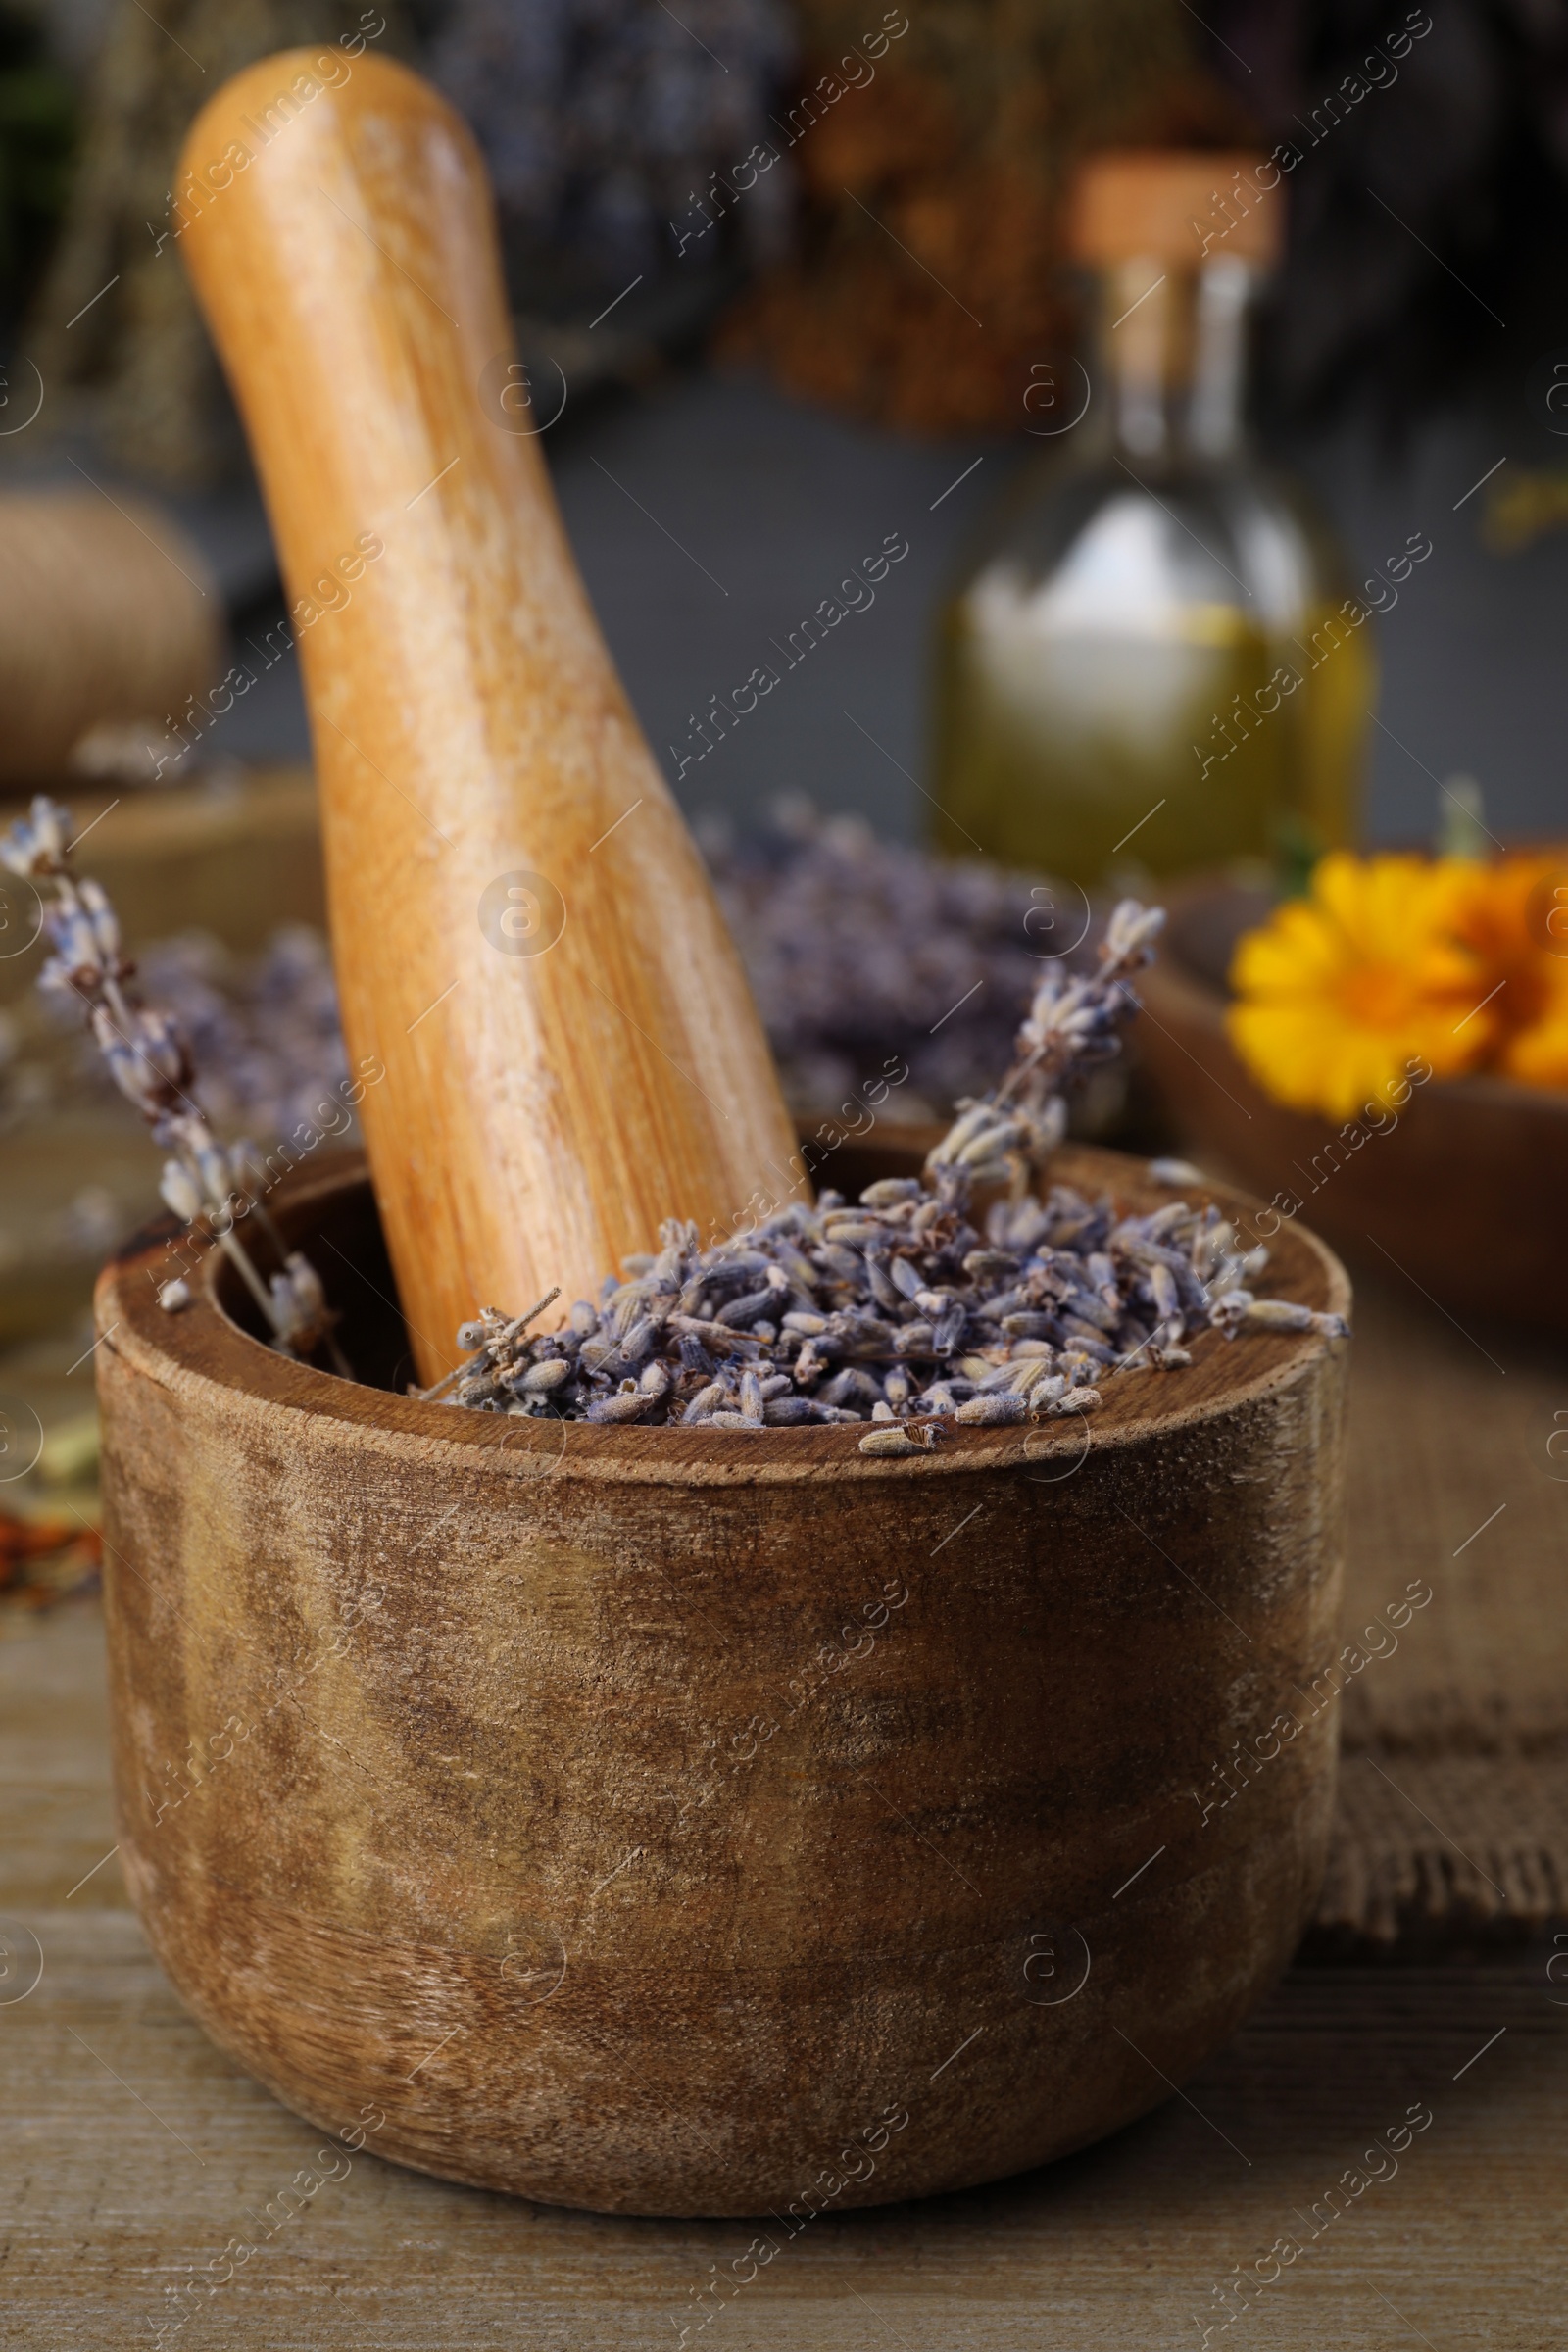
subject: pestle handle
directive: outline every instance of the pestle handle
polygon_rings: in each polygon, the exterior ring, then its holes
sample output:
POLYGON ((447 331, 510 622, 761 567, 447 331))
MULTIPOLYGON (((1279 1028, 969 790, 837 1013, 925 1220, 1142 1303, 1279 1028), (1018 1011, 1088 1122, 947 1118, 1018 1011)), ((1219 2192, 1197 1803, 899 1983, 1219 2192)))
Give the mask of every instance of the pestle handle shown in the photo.
POLYGON ((560 1283, 564 1309, 677 1215, 727 1231, 751 1208, 804 1189, 792 1129, 744 975, 700 858, 616 678, 564 533, 514 352, 486 177, 469 131, 427 84, 393 62, 331 48, 282 53, 242 72, 212 99, 189 132, 176 198, 183 254, 242 415, 268 505, 303 669, 320 795, 334 958, 350 1061, 371 1077, 361 1105, 377 1200, 419 1369, 427 1383, 456 1361, 455 1328, 484 1302, 517 1313, 560 1283))

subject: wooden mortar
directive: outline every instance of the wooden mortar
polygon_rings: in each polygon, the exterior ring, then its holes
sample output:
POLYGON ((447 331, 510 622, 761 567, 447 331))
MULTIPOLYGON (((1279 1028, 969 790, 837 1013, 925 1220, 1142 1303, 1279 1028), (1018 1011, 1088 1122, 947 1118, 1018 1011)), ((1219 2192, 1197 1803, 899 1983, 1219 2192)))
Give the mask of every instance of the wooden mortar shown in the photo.
MULTIPOLYGON (((211 2035, 292 2109, 418 2170, 549 2202, 648 2214, 778 2214, 777 2237, 812 2211, 961 2188, 1078 2148, 1155 2104, 1228 2035, 1285 1964, 1312 1908, 1329 1836, 1339 1710, 1314 1682, 1335 1650, 1341 1565, 1343 1348, 1312 1337, 1198 1338, 1191 1370, 1115 1380, 1089 1426, 960 1430, 930 1457, 868 1459, 851 1427, 781 1429, 759 1437, 518 1422, 394 1395, 408 1349, 364 1166, 340 1161, 284 1191, 283 1223, 351 1302, 345 1343, 376 1390, 287 1362, 243 1328, 244 1300, 214 1251, 183 1314, 155 1305, 172 1243, 156 1228, 106 1269, 97 1297, 106 1463, 106 1576, 120 1856, 157 1955, 211 2035)), ((1348 1285, 1327 1249, 1294 1224, 1276 1242, 1270 1289, 1341 1312, 1348 1285)), ((1142 1209, 1172 1197, 1118 1154, 1064 1151, 1052 1171, 1142 1209)), ((865 1148, 832 1169, 844 1190, 914 1165, 910 1154, 865 1148)))

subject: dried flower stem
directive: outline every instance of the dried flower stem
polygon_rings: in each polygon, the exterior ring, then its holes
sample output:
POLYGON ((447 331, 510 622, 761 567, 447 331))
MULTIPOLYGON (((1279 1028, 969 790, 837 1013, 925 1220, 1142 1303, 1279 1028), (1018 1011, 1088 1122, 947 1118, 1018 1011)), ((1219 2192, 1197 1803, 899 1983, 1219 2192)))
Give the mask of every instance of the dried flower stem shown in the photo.
POLYGON ((69 812, 41 795, 0 840, 0 863, 39 887, 44 921, 54 952, 39 976, 40 988, 75 997, 86 1008, 89 1026, 117 1086, 146 1119, 156 1142, 173 1152, 165 1164, 160 1187, 165 1202, 189 1225, 205 1214, 214 1238, 231 1260, 272 1331, 272 1346, 287 1356, 308 1356, 324 1342, 344 1378, 353 1375, 332 1334, 336 1316, 328 1309, 319 1278, 302 1253, 288 1250, 275 1225, 245 1188, 254 1152, 247 1143, 225 1152, 189 1091, 194 1079, 188 1049, 172 1017, 142 1004, 131 985, 136 966, 122 956, 120 927, 107 896, 95 880, 75 877, 70 868, 69 812), (239 1202, 255 1210, 279 1258, 280 1269, 265 1283, 233 1228, 239 1202))
MULTIPOLYGON (((459 1345, 476 1348, 499 1369, 515 1359, 516 1344, 525 1328, 561 1295, 558 1285, 522 1316, 508 1322, 494 1308, 481 1308, 474 1325, 462 1327, 458 1335, 459 1345)), ((422 1402, 437 1400, 452 1384, 464 1378, 470 1367, 459 1365, 426 1390, 415 1392, 422 1402)))
POLYGON ((1013 1061, 996 1088, 980 1101, 960 1101, 957 1120, 927 1159, 926 1176, 940 1196, 956 1206, 966 1202, 973 1183, 1008 1180, 1015 1200, 1025 1195, 1032 1177, 1059 1144, 1066 1130, 1068 1090, 1096 1066, 1120 1053, 1120 1027, 1139 1004, 1128 983, 1151 958, 1165 913, 1128 899, 1114 907, 1099 952, 1099 970, 1077 977, 1058 961, 1048 964, 1017 1036, 1013 1061))

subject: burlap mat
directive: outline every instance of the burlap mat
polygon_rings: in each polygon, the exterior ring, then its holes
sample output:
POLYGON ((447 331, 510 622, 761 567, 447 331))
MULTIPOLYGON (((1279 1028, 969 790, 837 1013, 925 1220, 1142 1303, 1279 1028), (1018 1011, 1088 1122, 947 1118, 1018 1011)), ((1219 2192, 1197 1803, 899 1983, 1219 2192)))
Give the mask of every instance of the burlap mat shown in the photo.
POLYGON ((1331 1860, 1309 1948, 1318 1956, 1528 1936, 1568 1917, 1568 1346, 1469 1319, 1461 1329, 1416 1288, 1358 1269, 1350 1422, 1346 1640, 1365 1661, 1345 1690, 1341 1796, 1331 1860), (1431 1587, 1433 1598, 1398 1629, 1387 1613, 1411 1585, 1431 1587))

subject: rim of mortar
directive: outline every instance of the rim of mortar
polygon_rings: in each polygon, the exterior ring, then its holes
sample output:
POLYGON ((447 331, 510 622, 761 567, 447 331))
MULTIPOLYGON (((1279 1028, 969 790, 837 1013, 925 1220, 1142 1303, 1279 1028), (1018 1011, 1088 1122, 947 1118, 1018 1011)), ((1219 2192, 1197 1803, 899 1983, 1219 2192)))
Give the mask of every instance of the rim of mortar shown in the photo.
MULTIPOLYGON (((1102 1409, 1078 1423, 953 1426, 932 1452, 893 1458, 862 1455, 858 1445, 872 1423, 772 1428, 758 1436, 708 1429, 620 1427, 482 1413, 398 1395, 286 1358, 247 1332, 229 1315, 219 1295, 227 1260, 210 1247, 187 1307, 172 1314, 158 1306, 151 1260, 163 1258, 179 1220, 165 1215, 130 1238, 101 1271, 93 1300, 100 1347, 165 1388, 218 1407, 225 1392, 280 1418, 299 1413, 334 1423, 357 1443, 444 1463, 466 1451, 494 1457, 473 1467, 526 1486, 556 1479, 686 1486, 741 1486, 942 1477, 1033 1466, 1133 1448, 1176 1430, 1222 1417, 1299 1379, 1330 1349, 1347 1346, 1309 1333, 1226 1339, 1209 1329, 1190 1338, 1194 1366, 1165 1373, 1145 1372, 1106 1381, 1102 1409), (541 1473, 542 1446, 507 1459, 523 1433, 551 1432, 545 1444, 562 1448, 541 1473), (1208 1387, 1202 1372, 1217 1354, 1229 1374, 1222 1389, 1208 1387), (1200 1393, 1185 1404, 1180 1392, 1191 1381, 1200 1393)), ((1093 1147, 1065 1145, 1054 1159, 1048 1177, 1110 1191, 1120 1207, 1140 1211, 1181 1197, 1238 1214, 1260 1206, 1250 1195, 1220 1183, 1167 1187, 1151 1182, 1146 1160, 1093 1147)), ((1348 1317, 1352 1286, 1339 1258, 1313 1234, 1295 1220, 1270 1245, 1270 1293, 1348 1317)), ((357 1151, 280 1186, 273 1210, 291 1243, 309 1247, 312 1210, 321 1201, 370 1187, 366 1154, 357 1151)), ((902 1145, 890 1130, 885 1151, 902 1145)))

